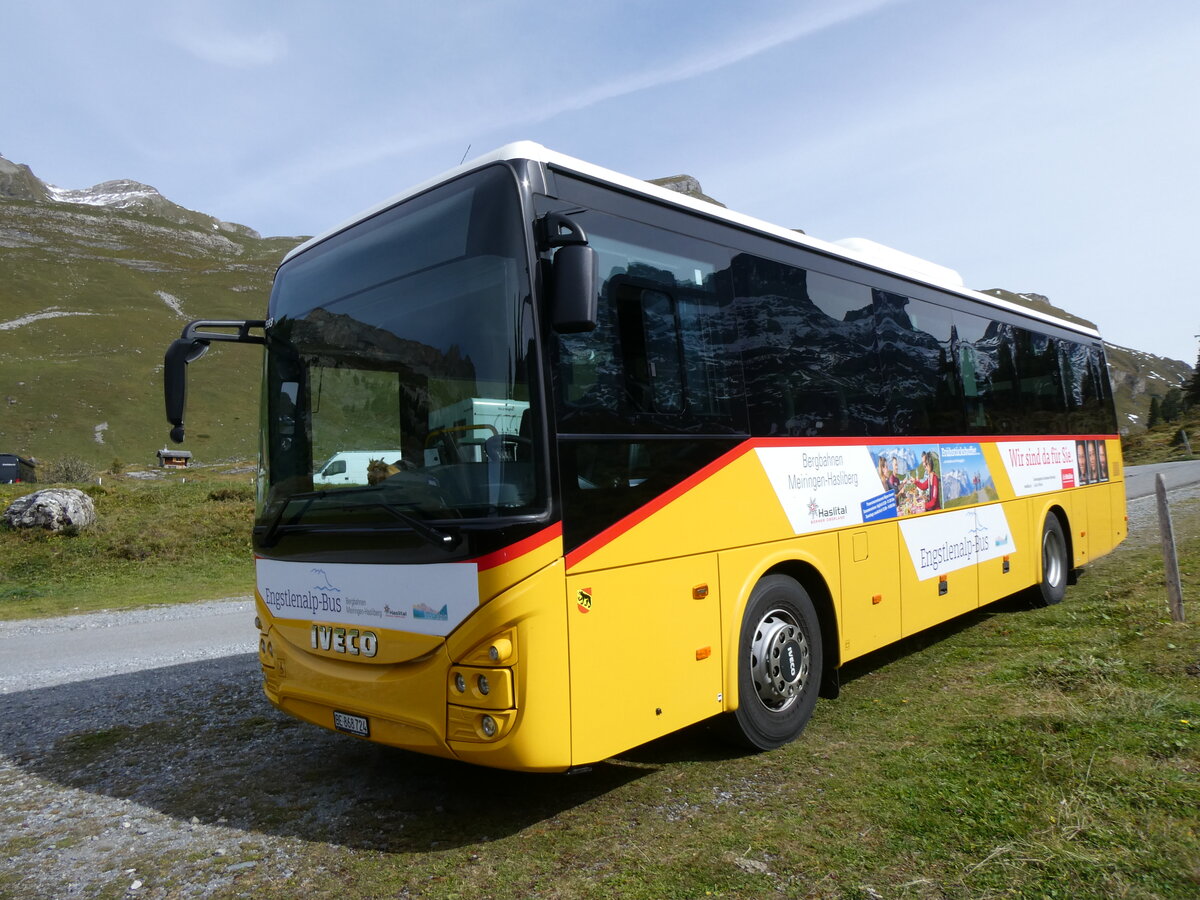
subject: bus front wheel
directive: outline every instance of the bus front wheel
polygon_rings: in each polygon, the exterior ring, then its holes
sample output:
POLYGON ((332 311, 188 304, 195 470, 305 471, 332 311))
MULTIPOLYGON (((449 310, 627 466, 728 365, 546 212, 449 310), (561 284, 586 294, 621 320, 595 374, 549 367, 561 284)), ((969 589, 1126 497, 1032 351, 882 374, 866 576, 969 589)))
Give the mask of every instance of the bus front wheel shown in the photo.
POLYGON ((784 575, 768 575, 760 580, 751 593, 740 630, 738 673, 738 706, 733 715, 736 738, 753 749, 772 749, 795 739, 804 728, 815 706, 822 674, 823 650, 819 621, 812 601, 804 587, 791 577, 784 575))
POLYGON ((1041 548, 1041 577, 1038 583, 1031 588, 1028 594, 1031 604, 1036 607, 1045 607, 1059 603, 1064 597, 1068 579, 1069 565, 1066 541, 1061 523, 1056 515, 1049 513, 1046 518, 1042 529, 1041 548))

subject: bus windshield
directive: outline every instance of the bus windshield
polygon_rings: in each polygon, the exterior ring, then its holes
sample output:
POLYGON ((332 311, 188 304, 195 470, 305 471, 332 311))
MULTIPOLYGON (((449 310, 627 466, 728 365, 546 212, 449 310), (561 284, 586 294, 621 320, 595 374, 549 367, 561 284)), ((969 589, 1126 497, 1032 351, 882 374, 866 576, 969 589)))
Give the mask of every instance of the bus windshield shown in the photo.
POLYGON ((516 186, 508 168, 493 166, 391 208, 297 255, 281 267, 272 293, 265 364, 258 525, 274 539, 291 528, 413 528, 416 521, 527 515, 545 508, 542 467, 532 435, 530 392, 534 332, 524 231, 516 186))

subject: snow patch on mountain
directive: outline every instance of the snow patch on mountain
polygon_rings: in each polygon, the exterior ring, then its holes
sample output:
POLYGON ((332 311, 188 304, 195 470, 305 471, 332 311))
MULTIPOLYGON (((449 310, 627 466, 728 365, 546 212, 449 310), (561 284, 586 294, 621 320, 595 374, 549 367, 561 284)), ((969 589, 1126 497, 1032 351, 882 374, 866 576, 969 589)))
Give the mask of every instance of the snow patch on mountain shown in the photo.
POLYGON ((164 197, 153 187, 136 181, 124 179, 104 182, 88 188, 75 190, 61 188, 51 184, 45 184, 52 199, 58 202, 73 203, 121 209, 142 206, 149 202, 165 201, 164 197))

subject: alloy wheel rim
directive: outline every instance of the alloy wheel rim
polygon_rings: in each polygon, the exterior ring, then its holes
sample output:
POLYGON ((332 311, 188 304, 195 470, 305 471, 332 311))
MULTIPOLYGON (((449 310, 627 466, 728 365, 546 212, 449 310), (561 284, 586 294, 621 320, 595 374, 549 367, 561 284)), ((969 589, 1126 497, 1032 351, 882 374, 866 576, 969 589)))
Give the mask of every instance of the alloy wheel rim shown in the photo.
POLYGON ((778 712, 787 708, 797 700, 808 678, 811 667, 811 653, 809 643, 796 618, 789 612, 776 608, 767 613, 758 623, 750 647, 750 660, 751 676, 759 699, 767 709, 778 712))

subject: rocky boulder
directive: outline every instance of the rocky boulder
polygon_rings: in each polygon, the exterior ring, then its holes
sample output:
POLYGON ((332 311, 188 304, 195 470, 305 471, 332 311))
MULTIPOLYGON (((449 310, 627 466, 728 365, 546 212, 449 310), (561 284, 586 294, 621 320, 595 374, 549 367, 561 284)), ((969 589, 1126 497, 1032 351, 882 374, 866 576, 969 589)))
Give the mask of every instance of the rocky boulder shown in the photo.
POLYGON ((78 531, 96 522, 95 508, 91 497, 79 489, 50 488, 14 500, 3 514, 3 521, 12 528, 41 528, 55 532, 78 531))

